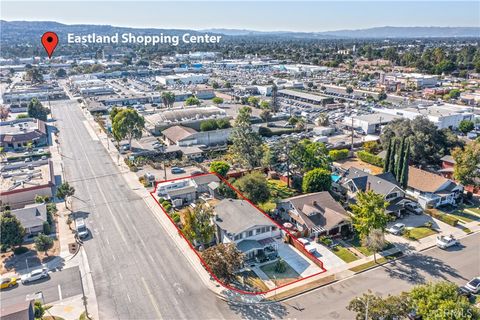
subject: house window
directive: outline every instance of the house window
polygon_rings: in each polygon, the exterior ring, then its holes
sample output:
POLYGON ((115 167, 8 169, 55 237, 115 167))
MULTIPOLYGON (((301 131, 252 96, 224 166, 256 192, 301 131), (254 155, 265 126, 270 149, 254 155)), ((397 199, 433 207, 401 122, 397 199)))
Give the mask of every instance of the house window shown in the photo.
POLYGON ((248 237, 253 236, 253 230, 249 230, 251 231, 248 231, 248 237))
POLYGON ((397 198, 398 196, 397 192, 393 192, 395 193, 391 193, 386 196, 386 200, 389 200, 397 198))
POLYGON ((262 228, 257 228, 256 230, 256 234, 264 233, 262 231, 262 228))
POLYGON ((273 225, 271 228, 272 231, 275 231, 276 229, 275 225, 274 227, 273 225))
POLYGON ((234 238, 234 240, 239 240, 240 239, 239 235, 235 235, 234 238))

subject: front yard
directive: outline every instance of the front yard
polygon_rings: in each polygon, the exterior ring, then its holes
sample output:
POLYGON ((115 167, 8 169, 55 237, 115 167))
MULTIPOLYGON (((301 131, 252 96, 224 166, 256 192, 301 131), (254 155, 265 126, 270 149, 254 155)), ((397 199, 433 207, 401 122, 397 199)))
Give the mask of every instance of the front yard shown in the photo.
POLYGON ((331 251, 341 259, 347 263, 355 261, 359 259, 359 258, 346 248, 339 245, 336 245, 331 251))
MULTIPOLYGON (((259 292, 264 292, 269 290, 268 286, 264 283, 262 279, 253 271, 249 270, 245 270, 243 271, 238 273, 237 276, 237 281, 240 283, 244 283, 245 286, 259 292)), ((242 288, 245 289, 247 288, 242 288)))
POLYGON ((437 233, 438 232, 430 228, 423 226, 419 226, 421 227, 416 227, 409 229, 407 229, 408 231, 404 233, 404 237, 410 240, 418 241, 419 240, 426 237, 433 235, 437 233))
POLYGON ((291 282, 301 278, 299 274, 286 262, 284 260, 285 266, 285 272, 277 272, 276 269, 277 262, 273 262, 262 266, 260 268, 275 284, 276 286, 280 286, 291 282))

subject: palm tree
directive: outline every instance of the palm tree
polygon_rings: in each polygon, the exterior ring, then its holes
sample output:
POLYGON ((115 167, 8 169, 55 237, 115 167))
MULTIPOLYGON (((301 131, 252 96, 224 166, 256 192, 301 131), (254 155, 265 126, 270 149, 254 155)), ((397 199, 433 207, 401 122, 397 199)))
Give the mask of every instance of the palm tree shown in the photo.
POLYGON ((316 120, 317 124, 317 125, 322 126, 327 126, 329 125, 329 121, 328 116, 326 113, 320 113, 316 120))
POLYGON ((295 128, 298 130, 304 130, 306 127, 306 122, 304 118, 299 118, 295 125, 295 128))

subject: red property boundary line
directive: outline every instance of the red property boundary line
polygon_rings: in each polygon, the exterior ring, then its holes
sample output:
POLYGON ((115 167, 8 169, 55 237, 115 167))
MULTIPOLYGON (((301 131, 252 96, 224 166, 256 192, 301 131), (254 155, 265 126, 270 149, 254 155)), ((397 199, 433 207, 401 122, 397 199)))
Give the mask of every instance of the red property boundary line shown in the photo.
POLYGON ((219 284, 225 288, 242 294, 251 295, 262 295, 294 284, 308 279, 314 277, 327 271, 323 266, 322 262, 312 254, 306 251, 301 254, 308 254, 313 259, 320 261, 322 265, 322 271, 294 281, 276 287, 266 291, 259 291, 255 292, 247 291, 236 288, 224 283, 215 275, 207 264, 203 259, 200 253, 196 251, 190 242, 185 236, 159 202, 155 195, 156 193, 158 184, 161 183, 192 178, 209 175, 216 175, 221 181, 225 183, 242 198, 268 218, 269 220, 286 233, 296 242, 303 246, 296 237, 291 234, 287 229, 280 225, 261 209, 256 206, 237 189, 225 179, 216 173, 212 172, 192 176, 182 177, 155 182, 155 190, 149 193, 176 229, 181 237, 183 238, 199 259, 202 265, 219 284))

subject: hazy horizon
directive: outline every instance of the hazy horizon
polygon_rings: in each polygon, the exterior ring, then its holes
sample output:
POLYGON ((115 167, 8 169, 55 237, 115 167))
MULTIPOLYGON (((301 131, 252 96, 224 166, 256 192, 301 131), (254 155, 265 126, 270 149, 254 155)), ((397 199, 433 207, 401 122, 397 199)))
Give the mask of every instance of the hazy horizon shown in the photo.
POLYGON ((242 2, 232 1, 212 2, 200 1, 158 2, 148 1, 135 2, 131 1, 80 1, 1 1, 1 19, 8 21, 49 21, 67 24, 82 24, 109 25, 121 27, 200 30, 209 29, 228 29, 262 31, 313 32, 335 31, 349 29, 364 29, 389 26, 396 27, 480 27, 480 1, 425 1, 421 2, 405 1, 308 1, 298 2, 246 1, 242 2))

